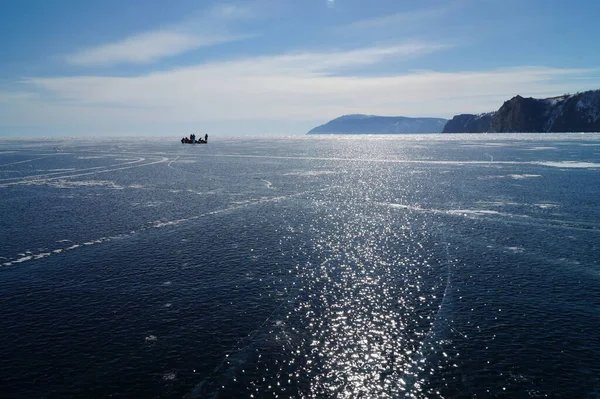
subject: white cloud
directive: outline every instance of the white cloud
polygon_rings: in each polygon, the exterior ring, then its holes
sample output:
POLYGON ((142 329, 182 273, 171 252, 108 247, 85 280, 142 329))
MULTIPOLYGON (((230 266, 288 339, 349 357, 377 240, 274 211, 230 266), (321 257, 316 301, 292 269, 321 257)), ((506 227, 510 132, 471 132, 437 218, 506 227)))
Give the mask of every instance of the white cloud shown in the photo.
POLYGON ((438 50, 443 47, 435 44, 419 43, 407 43, 389 47, 378 47, 331 53, 298 53, 275 56, 267 56, 205 64, 133 77, 99 77, 95 76, 52 78, 33 78, 23 81, 52 95, 57 99, 81 104, 123 107, 160 107, 188 109, 191 104, 204 104, 199 111, 210 110, 209 115, 229 115, 231 105, 238 103, 242 107, 235 112, 243 114, 247 112, 252 116, 264 114, 253 109, 257 104, 264 103, 267 110, 269 100, 284 104, 289 100, 295 102, 297 96, 308 96, 351 91, 360 88, 368 79, 330 76, 345 68, 372 65, 388 60, 399 60, 438 50), (335 82, 347 81, 348 88, 331 86, 335 82), (217 112, 218 103, 223 108, 217 112))
POLYGON ((12 125, 92 125, 99 124, 116 129, 136 123, 147 126, 173 123, 197 123, 209 121, 253 121, 259 124, 265 121, 315 120, 324 121, 347 113, 364 113, 388 115, 452 117, 456 113, 492 111, 514 95, 549 96, 600 86, 600 78, 593 78, 591 70, 536 67, 522 67, 459 72, 416 71, 378 76, 365 76, 343 72, 345 68, 401 61, 403 58, 442 48, 434 43, 410 43, 389 47, 375 47, 335 53, 303 53, 258 57, 209 63, 132 77, 107 77, 95 76, 48 78, 31 78, 24 81, 34 92, 45 94, 42 98, 24 97, 0 109, 0 120, 12 125))
POLYGON ((440 6, 408 11, 399 12, 378 17, 360 20, 353 22, 344 29, 358 30, 362 31, 366 30, 383 28, 388 29, 391 27, 401 27, 407 24, 414 26, 435 19, 444 17, 457 10, 465 1, 454 1, 440 6))
POLYGON ((252 14, 249 9, 233 5, 221 5, 210 9, 198 16, 182 22, 175 26, 154 31, 135 34, 115 42, 84 49, 65 57, 68 63, 81 66, 98 65, 102 66, 126 63, 140 64, 153 62, 162 58, 180 54, 203 47, 208 47, 228 42, 246 39, 256 35, 231 33, 231 23, 243 19, 251 18, 252 14))
POLYGON ((0 92, 0 103, 10 103, 17 102, 34 100, 40 98, 36 93, 28 92, 0 92))
POLYGON ((190 34, 166 31, 160 31, 140 34, 125 39, 119 42, 87 49, 67 57, 68 62, 75 65, 110 65, 120 63, 148 63, 165 57, 179 54, 202 47, 206 47, 245 38, 243 35, 226 35, 198 36, 190 34))

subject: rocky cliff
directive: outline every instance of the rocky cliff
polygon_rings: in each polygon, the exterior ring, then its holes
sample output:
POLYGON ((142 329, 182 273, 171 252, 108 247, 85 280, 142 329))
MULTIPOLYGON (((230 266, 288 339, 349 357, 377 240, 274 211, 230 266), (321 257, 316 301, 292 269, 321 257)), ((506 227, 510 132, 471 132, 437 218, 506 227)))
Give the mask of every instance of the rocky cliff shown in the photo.
POLYGON ((467 114, 458 115, 448 122, 443 131, 445 133, 454 133, 463 132, 467 133, 486 132, 600 132, 600 90, 586 92, 543 99, 525 98, 521 96, 516 96, 503 104, 498 111, 488 114, 475 115, 467 114))
POLYGON ((552 115, 548 122, 551 123, 549 131, 554 132, 600 132, 600 90, 590 91, 574 95, 567 99, 554 110, 556 115, 552 115))
POLYGON ((489 132, 491 128, 491 121, 495 113, 491 113, 479 114, 478 115, 470 114, 462 114, 455 116, 450 120, 447 123, 443 131, 445 133, 468 133, 489 132))

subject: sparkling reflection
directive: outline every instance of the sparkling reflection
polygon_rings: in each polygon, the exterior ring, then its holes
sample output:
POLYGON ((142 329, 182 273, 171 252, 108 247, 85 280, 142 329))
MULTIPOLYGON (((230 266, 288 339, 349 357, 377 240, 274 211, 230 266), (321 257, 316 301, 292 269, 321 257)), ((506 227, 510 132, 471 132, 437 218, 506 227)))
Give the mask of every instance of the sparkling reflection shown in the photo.
POLYGON ((216 373, 219 377, 204 387, 204 397, 214 390, 216 397, 243 397, 239 393, 245 391, 249 397, 352 398, 436 397, 428 388, 428 380, 447 358, 431 359, 441 353, 438 347, 443 344, 441 331, 449 325, 439 319, 448 280, 449 260, 444 247, 435 236, 436 214, 427 214, 410 209, 373 207, 372 202, 402 202, 396 198, 373 198, 365 201, 365 192, 374 197, 376 191, 385 195, 385 186, 368 176, 348 176, 349 181, 338 188, 304 200, 306 223, 293 220, 297 256, 302 260, 295 268, 297 279, 280 309, 267 321, 267 327, 256 332, 239 346, 216 373))
POLYGON ((409 393, 417 398, 420 388, 418 360, 423 359, 421 345, 430 333, 440 302, 438 295, 446 282, 433 253, 424 249, 421 240, 427 239, 421 231, 410 230, 411 214, 382 215, 372 214, 366 209, 356 209, 357 205, 348 204, 342 214, 355 216, 341 218, 331 213, 318 222, 319 230, 312 231, 319 249, 329 256, 319 265, 305 270, 305 298, 295 309, 296 314, 303 314, 307 322, 304 327, 307 338, 300 350, 307 360, 302 370, 306 381, 299 381, 300 386, 308 385, 308 389, 302 393, 304 397, 395 397, 409 393))

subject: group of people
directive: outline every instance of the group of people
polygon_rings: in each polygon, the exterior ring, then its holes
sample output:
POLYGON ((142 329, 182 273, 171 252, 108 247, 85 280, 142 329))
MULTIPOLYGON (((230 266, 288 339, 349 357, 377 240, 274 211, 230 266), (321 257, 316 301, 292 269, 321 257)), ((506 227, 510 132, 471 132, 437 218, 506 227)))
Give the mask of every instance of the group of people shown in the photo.
POLYGON ((191 134, 189 138, 185 137, 181 139, 181 142, 185 144, 206 144, 208 140, 208 134, 205 134, 204 139, 200 138, 196 141, 196 136, 195 134, 191 134))

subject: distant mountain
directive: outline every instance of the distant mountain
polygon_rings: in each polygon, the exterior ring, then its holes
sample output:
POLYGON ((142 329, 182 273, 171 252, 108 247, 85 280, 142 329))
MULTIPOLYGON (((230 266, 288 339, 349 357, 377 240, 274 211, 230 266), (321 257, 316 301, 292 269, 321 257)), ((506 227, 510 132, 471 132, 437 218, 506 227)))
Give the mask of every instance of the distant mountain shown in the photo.
POLYGON ((417 133, 465 133, 500 132, 600 132, 600 89, 574 94, 542 99, 526 98, 518 95, 505 102, 498 111, 481 114, 464 114, 456 115, 450 120, 439 118, 425 118, 391 117, 356 114, 339 117, 309 131, 308 134, 394 134, 417 133))
POLYGON ((346 115, 335 119, 323 125, 317 127, 309 131, 308 134, 393 134, 416 133, 441 133, 448 119, 436 118, 419 118, 378 116, 355 114, 353 115, 346 115))
POLYGON ((476 132, 600 132, 600 90, 593 90, 580 93, 543 99, 525 98, 521 96, 516 96, 503 104, 498 111, 492 113, 478 115, 464 114, 455 116, 446 124, 443 133, 476 132))

